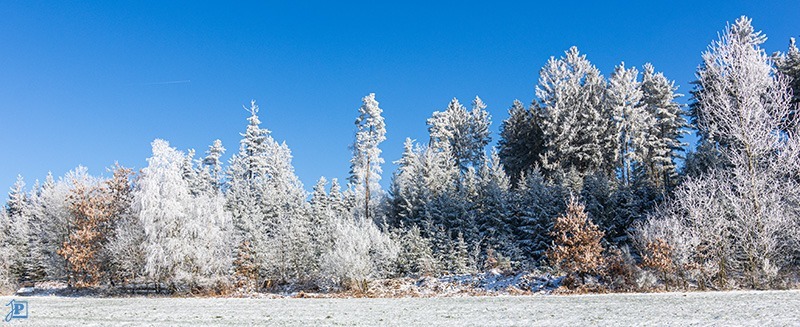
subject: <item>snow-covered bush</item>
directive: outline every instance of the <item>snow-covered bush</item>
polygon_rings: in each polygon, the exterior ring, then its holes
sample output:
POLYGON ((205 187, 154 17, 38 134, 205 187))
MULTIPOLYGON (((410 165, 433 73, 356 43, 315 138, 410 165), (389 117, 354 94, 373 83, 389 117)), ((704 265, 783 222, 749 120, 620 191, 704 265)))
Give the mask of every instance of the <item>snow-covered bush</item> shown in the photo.
POLYGON ((367 280, 384 277, 394 265, 398 252, 398 247, 387 235, 380 231, 375 224, 369 221, 354 221, 350 219, 343 219, 334 223, 334 246, 322 257, 322 271, 332 286, 361 291, 366 291, 367 280))

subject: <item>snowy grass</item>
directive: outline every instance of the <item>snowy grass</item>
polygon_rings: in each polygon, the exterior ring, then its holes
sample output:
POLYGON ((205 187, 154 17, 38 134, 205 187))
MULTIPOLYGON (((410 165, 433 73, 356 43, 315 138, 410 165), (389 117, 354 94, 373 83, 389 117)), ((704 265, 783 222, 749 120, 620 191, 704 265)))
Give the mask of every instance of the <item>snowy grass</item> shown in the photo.
MULTIPOLYGON (((800 291, 744 291, 726 292, 592 295, 563 296, 549 295, 451 298, 345 299, 308 299, 292 298, 270 299, 210 298, 75 298, 50 296, 15 298, 29 301, 30 319, 15 321, 15 324, 50 326, 163 325, 182 326, 220 325, 319 326, 349 326, 356 325, 379 326, 517 326, 645 325, 759 325, 768 326, 800 324, 800 291)), ((0 297, 5 305, 12 297, 0 297)))

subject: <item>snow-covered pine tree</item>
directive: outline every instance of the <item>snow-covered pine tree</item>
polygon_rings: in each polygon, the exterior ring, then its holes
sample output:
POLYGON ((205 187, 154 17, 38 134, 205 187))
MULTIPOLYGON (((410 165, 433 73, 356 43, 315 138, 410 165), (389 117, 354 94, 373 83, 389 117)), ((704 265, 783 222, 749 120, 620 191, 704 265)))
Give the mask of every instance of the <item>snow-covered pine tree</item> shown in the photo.
POLYGON ((542 111, 541 127, 544 137, 545 152, 542 158, 542 168, 550 176, 574 170, 580 176, 599 170, 611 175, 616 162, 617 138, 611 115, 604 109, 603 102, 605 90, 605 81, 599 70, 588 61, 585 55, 580 54, 576 47, 572 47, 559 59, 551 57, 541 70, 536 92, 542 111))
POLYGON ((513 228, 524 258, 522 262, 531 265, 536 265, 544 259, 544 255, 551 242, 550 232, 555 218, 566 209, 564 198, 566 191, 562 188, 546 180, 537 167, 528 173, 523 174, 517 188, 513 190, 512 197, 513 228))
POLYGON ((308 213, 307 194, 302 184, 293 169, 291 149, 284 143, 279 143, 269 136, 266 143, 266 172, 268 177, 259 181, 262 194, 260 206, 264 212, 265 222, 264 236, 268 247, 267 260, 264 267, 272 277, 279 281, 288 282, 306 282, 311 276, 306 268, 314 265, 315 259, 310 248, 312 243, 309 232, 310 223, 308 213))
POLYGON ((311 265, 313 251, 309 250, 309 216, 307 212, 306 193, 302 184, 294 173, 291 151, 285 143, 279 143, 272 138, 268 130, 260 127, 261 121, 258 115, 259 109, 254 100, 248 110, 250 114, 248 127, 240 143, 240 151, 231 158, 226 177, 227 185, 226 190, 227 206, 233 216, 237 244, 235 248, 239 250, 235 262, 258 268, 260 276, 279 283, 305 280, 308 276, 303 266, 311 265))
POLYGON ((511 185, 496 152, 492 152, 490 160, 486 160, 479 173, 481 194, 480 200, 482 209, 476 222, 487 245, 498 251, 504 256, 517 260, 521 255, 518 250, 513 228, 510 224, 512 220, 512 209, 510 205, 511 185))
MULTIPOLYGON (((251 267, 258 267, 258 273, 262 276, 267 251, 266 236, 266 215, 262 203, 263 192, 261 190, 266 171, 266 141, 270 134, 269 130, 260 128, 261 121, 258 116, 259 108, 253 100, 250 107, 244 107, 250 114, 246 131, 241 137, 239 152, 231 157, 226 174, 226 182, 225 193, 228 210, 233 214, 233 223, 237 240, 240 244, 235 248, 247 250, 243 252, 237 252, 236 262, 251 267), (250 256, 251 251, 254 255, 250 256)), ((236 267, 237 271, 241 267, 236 267)))
POLYGON ((339 183, 337 178, 331 178, 331 185, 329 189, 328 195, 331 208, 340 215, 347 211, 353 207, 348 204, 344 194, 341 190, 341 186, 339 183))
POLYGON ((358 213, 366 220, 370 220, 376 216, 371 214, 377 209, 377 205, 383 196, 379 182, 381 178, 383 160, 379 144, 386 140, 386 128, 381 109, 374 93, 370 94, 362 99, 362 105, 359 109, 359 115, 355 122, 357 129, 354 142, 351 148, 353 152, 351 163, 349 182, 353 186, 358 206, 358 213))
POLYGON ((408 226, 420 224, 415 219, 419 216, 418 211, 422 203, 420 190, 418 187, 418 153, 414 147, 414 141, 407 137, 404 143, 404 150, 400 159, 394 162, 399 168, 394 172, 390 189, 392 212, 389 223, 395 226, 403 225, 408 226))
POLYGON ((626 70, 624 62, 615 68, 614 72, 610 77, 606 94, 606 105, 613 114, 617 125, 618 141, 618 155, 620 176, 624 185, 631 185, 634 171, 642 162, 644 158, 648 156, 646 144, 652 141, 648 132, 653 122, 653 117, 646 111, 642 102, 642 93, 638 79, 638 70, 632 67, 626 70))
MULTIPOLYGON (((331 198, 326 189, 328 183, 326 177, 320 177, 317 183, 314 187, 309 203, 309 230, 313 248, 314 258, 321 258, 324 252, 333 245, 332 234, 333 221, 338 217, 338 213, 331 198)), ((316 271, 319 266, 306 268, 316 271)))
POLYGON ((34 230, 31 228, 32 212, 30 195, 25 190, 25 183, 22 176, 18 176, 16 181, 12 187, 5 208, 7 212, 10 223, 8 245, 13 254, 13 260, 10 271, 13 278, 20 282, 33 282, 43 277, 43 272, 41 268, 41 263, 37 262, 38 244, 38 240, 34 230))
POLYGON ((220 159, 226 150, 223 146, 221 140, 216 139, 206 152, 206 156, 202 162, 202 176, 206 181, 205 183, 210 185, 214 189, 220 190, 222 185, 222 162, 220 159))
POLYGON ((415 275, 429 275, 433 274, 438 270, 437 263, 434 257, 430 240, 422 236, 419 226, 415 225, 407 229, 400 229, 395 232, 395 237, 399 246, 398 262, 397 273, 402 276, 415 275))
POLYGON ((430 138, 429 146, 436 151, 449 150, 456 160, 457 166, 464 172, 468 166, 480 167, 485 154, 483 149, 491 140, 489 129, 491 122, 490 116, 485 110, 486 106, 477 95, 473 102, 473 109, 469 111, 454 97, 444 112, 436 111, 427 121, 430 138))
POLYGON ((530 109, 526 109, 520 101, 515 100, 509 111, 509 118, 503 121, 500 134, 500 139, 498 143, 500 159, 508 174, 515 186, 523 172, 532 169, 541 165, 541 157, 544 151, 544 141, 542 131, 539 125, 539 109, 536 107, 539 103, 534 103, 530 109))
POLYGON ((0 210, 0 290, 5 291, 12 290, 16 283, 11 273, 11 269, 13 262, 13 249, 9 246, 10 230, 10 220, 4 206, 0 210))
POLYGON ((683 95, 676 93, 677 87, 660 72, 656 73, 653 66, 648 63, 643 66, 643 76, 641 85, 642 99, 645 109, 654 119, 654 123, 649 127, 646 145, 646 156, 643 160, 644 169, 649 181, 654 185, 664 190, 670 190, 676 183, 677 172, 675 160, 681 158, 679 153, 687 145, 679 140, 686 132, 687 122, 683 116, 684 112, 681 105, 675 100, 683 95))

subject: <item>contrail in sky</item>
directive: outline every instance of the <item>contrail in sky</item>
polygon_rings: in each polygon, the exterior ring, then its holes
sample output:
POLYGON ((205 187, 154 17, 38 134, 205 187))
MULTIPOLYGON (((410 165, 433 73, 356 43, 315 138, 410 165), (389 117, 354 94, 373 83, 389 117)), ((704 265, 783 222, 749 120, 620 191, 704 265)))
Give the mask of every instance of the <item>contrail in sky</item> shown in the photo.
POLYGON ((190 80, 177 80, 173 81, 153 82, 146 83, 134 84, 135 85, 158 85, 177 84, 189 83, 192 81, 190 80))

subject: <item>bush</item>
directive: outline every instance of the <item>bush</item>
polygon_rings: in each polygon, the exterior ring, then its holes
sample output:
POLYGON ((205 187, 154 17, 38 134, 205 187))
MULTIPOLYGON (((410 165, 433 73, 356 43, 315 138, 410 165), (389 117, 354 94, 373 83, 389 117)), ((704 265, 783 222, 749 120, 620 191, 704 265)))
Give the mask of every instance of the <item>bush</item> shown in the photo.
POLYGON ((605 261, 603 254, 604 249, 601 243, 604 234, 588 217, 584 210, 584 206, 580 204, 572 197, 568 205, 566 214, 557 218, 551 233, 554 240, 546 256, 550 263, 555 267, 567 273, 567 286, 577 287, 584 284, 588 275, 600 273, 605 261))
POLYGON ((371 221, 354 221, 342 220, 335 223, 334 232, 334 245, 322 258, 321 268, 324 275, 328 277, 327 283, 335 288, 347 289, 366 293, 369 280, 385 276, 391 267, 395 267, 398 251, 397 246, 387 235, 382 233, 371 221))

